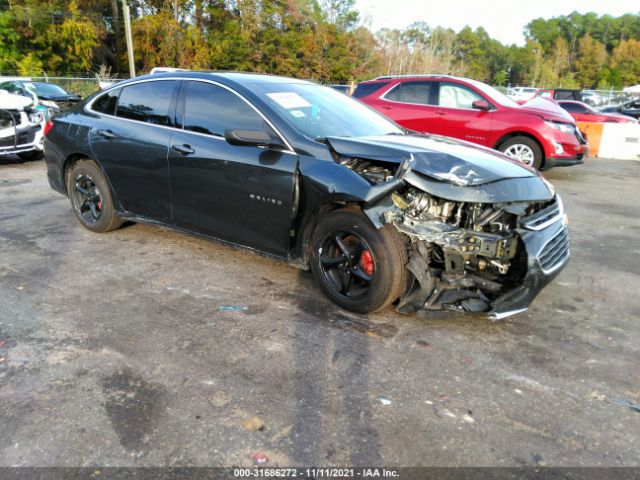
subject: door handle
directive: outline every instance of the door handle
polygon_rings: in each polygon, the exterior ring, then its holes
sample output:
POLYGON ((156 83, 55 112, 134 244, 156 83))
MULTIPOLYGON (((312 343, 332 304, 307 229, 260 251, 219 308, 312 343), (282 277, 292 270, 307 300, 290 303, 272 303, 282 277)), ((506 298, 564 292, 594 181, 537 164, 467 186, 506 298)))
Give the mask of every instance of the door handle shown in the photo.
POLYGON ((379 107, 382 109, 389 110, 393 107, 387 106, 383 106, 385 105, 379 107))
POLYGON ((446 112, 442 111, 435 111, 435 114, 440 115, 446 115, 446 112))
POLYGON ((195 153, 195 151, 190 145, 184 144, 182 145, 172 145, 172 149, 177 152, 183 155, 187 155, 195 153))
POLYGON ((110 130, 108 130, 100 129, 96 131, 97 134, 105 138, 110 139, 115 137, 116 135, 110 130))

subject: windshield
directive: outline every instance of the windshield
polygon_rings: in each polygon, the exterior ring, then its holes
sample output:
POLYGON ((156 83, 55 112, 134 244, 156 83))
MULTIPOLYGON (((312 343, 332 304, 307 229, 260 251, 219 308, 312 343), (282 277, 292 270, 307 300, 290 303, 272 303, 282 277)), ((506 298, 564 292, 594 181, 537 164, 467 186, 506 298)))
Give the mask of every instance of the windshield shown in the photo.
POLYGON ((313 84, 287 84, 273 83, 253 85, 255 92, 267 103, 279 112, 284 119, 305 135, 313 139, 320 140, 330 136, 343 137, 353 137, 372 136, 404 133, 401 129, 384 117, 370 109, 358 101, 346 95, 327 87, 313 84))
POLYGON ((478 81, 472 80, 466 80, 473 86, 481 91, 486 95, 490 97, 491 100, 503 106, 510 107, 519 107, 519 105, 513 100, 502 93, 496 89, 484 83, 478 81))
POLYGON ((25 87, 29 90, 35 91, 36 95, 68 95, 63 89, 56 85, 47 83, 34 82, 32 83, 25 83, 25 87))

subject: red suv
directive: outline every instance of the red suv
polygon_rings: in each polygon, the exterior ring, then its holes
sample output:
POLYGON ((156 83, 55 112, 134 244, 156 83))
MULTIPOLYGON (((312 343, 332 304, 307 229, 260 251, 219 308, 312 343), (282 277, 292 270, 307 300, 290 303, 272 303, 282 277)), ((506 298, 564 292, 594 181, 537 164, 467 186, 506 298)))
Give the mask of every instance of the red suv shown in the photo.
POLYGON ((478 81, 442 75, 423 75, 418 76, 381 77, 358 84, 353 96, 384 114, 405 128, 421 132, 437 134, 458 138, 496 149, 510 156, 541 170, 557 166, 568 166, 582 163, 587 150, 586 140, 577 127, 573 118, 553 101, 542 98, 531 100, 524 108, 492 87, 478 81))

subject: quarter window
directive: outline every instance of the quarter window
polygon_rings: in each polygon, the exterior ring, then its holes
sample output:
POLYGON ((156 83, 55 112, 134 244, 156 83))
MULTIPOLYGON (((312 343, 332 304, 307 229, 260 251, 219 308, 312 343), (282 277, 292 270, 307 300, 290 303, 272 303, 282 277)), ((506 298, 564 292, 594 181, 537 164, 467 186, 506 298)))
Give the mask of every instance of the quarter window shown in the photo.
POLYGON ((386 86, 391 82, 380 82, 368 84, 358 84, 352 96, 355 98, 363 98, 368 96, 386 86))
POLYGON ((115 115, 118 100, 121 90, 120 88, 116 89, 113 89, 99 97, 92 103, 91 109, 96 112, 101 113, 112 115, 115 115))
POLYGON ((384 96, 385 99, 402 103, 421 104, 432 104, 431 99, 431 95, 432 87, 434 82, 416 81, 418 82, 404 82, 399 84, 384 96))
POLYGON ((475 92, 459 84, 443 82, 440 84, 439 95, 439 106, 447 108, 472 109, 473 101, 484 100, 481 96, 475 92))
POLYGON ((116 111, 116 116, 158 125, 172 125, 169 115, 169 111, 174 91, 177 84, 176 81, 167 80, 165 81, 157 81, 145 82, 123 87, 119 99, 116 111))
POLYGON ((231 92, 221 87, 203 82, 192 81, 188 83, 185 96, 183 128, 190 131, 224 137, 225 129, 258 130, 264 129, 264 121, 246 102, 231 92))

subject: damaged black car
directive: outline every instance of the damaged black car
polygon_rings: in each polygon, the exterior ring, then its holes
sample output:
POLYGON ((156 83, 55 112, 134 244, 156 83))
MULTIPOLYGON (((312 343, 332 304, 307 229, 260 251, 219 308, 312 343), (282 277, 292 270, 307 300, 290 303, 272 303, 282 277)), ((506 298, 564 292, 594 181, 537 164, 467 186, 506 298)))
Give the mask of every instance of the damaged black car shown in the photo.
POLYGON ((45 155, 51 188, 68 196, 77 219, 91 231, 104 232, 118 228, 126 220, 158 223, 255 250, 312 270, 318 285, 328 297, 343 308, 360 313, 374 312, 393 304, 399 312, 451 310, 486 314, 495 320, 525 310, 543 287, 557 275, 570 258, 567 223, 560 197, 543 177, 527 166, 496 151, 444 137, 409 132, 354 99, 311 82, 273 76, 238 73, 175 72, 123 81, 93 96, 55 118, 45 141, 45 155))

